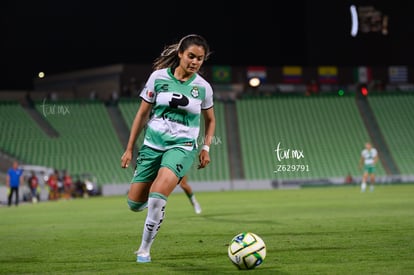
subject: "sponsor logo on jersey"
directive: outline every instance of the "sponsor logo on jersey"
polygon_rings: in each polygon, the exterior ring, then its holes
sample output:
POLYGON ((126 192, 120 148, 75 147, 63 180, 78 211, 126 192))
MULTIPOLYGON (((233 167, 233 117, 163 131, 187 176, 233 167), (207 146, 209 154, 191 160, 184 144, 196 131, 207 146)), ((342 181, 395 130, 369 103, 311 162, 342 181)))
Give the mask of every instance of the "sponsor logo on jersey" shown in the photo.
POLYGON ((160 91, 168 91, 169 89, 169 88, 168 84, 164 84, 160 87, 160 91))

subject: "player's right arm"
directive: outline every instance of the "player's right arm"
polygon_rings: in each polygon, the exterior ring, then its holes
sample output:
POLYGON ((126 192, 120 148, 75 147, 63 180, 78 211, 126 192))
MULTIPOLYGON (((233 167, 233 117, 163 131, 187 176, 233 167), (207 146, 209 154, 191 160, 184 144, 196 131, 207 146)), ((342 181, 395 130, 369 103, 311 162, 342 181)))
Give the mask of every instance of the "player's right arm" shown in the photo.
POLYGON ((135 142, 138 136, 147 123, 151 111, 152 105, 152 104, 147 102, 144 100, 142 100, 139 108, 133 121, 129 138, 127 146, 125 151, 121 158, 121 167, 123 168, 127 168, 132 159, 133 151, 135 144, 135 142))
POLYGON ((374 164, 375 166, 378 161, 379 157, 378 158, 378 153, 379 152, 375 151, 374 164))

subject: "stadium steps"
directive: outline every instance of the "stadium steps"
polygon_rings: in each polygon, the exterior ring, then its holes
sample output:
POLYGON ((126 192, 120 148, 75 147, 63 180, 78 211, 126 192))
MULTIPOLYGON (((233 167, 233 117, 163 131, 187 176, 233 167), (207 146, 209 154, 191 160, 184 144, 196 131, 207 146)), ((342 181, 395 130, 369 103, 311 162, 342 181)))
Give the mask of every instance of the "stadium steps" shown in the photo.
POLYGON ((129 127, 126 123, 125 119, 124 119, 120 110, 117 106, 111 105, 106 107, 112 124, 122 145, 126 147, 129 137, 129 127))
POLYGON ((400 174, 398 167, 395 162, 391 152, 380 128, 374 113, 367 98, 363 97, 356 97, 356 102, 357 106, 369 135, 374 148, 378 148, 377 149, 379 153, 379 158, 385 170, 388 175, 395 175, 400 174))
POLYGON ((226 141, 228 145, 228 151, 230 166, 230 175, 232 179, 243 179, 244 177, 243 165, 241 152, 241 148, 239 134, 239 127, 237 117, 236 103, 232 102, 226 102, 225 105, 225 119, 227 127, 227 139, 226 141))
MULTIPOLYGON (((128 136, 134 119, 137 111, 140 105, 140 101, 138 100, 134 100, 122 98, 118 101, 117 107, 120 114, 127 128, 128 134, 128 136)), ((144 135, 140 134, 135 143, 135 150, 133 150, 133 154, 132 161, 133 164, 132 167, 135 167, 135 163, 137 156, 138 151, 138 147, 143 141, 144 135)), ((123 144, 125 150, 127 143, 123 144)), ((127 137, 129 140, 129 136, 127 137)))
POLYGON ((45 133, 47 135, 52 138, 60 137, 59 136, 59 132, 54 129, 44 118, 40 112, 34 108, 29 106, 23 106, 24 109, 28 114, 38 125, 45 133))

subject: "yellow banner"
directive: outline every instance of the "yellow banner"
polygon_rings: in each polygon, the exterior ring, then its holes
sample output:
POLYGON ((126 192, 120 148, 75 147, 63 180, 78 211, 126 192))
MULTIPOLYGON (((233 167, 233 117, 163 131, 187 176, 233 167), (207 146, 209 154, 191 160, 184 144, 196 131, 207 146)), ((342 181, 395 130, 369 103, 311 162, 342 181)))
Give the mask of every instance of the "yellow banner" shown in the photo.
POLYGON ((318 75, 324 76, 328 75, 329 76, 336 76, 338 73, 338 68, 335 66, 319 66, 318 69, 318 75))
POLYGON ((282 71, 283 75, 302 75, 302 67, 300 66, 283 66, 282 71))

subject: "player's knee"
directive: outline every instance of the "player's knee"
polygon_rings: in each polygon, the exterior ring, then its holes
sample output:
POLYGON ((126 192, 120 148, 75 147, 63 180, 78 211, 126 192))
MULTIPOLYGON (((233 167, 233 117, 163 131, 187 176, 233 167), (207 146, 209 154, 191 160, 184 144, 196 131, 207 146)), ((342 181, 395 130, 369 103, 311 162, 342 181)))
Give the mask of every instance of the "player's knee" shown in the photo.
POLYGON ((146 207, 147 209, 147 202, 136 202, 129 199, 128 198, 127 202, 130 210, 136 212, 143 211, 146 207))

